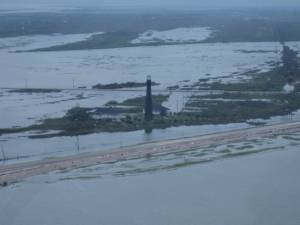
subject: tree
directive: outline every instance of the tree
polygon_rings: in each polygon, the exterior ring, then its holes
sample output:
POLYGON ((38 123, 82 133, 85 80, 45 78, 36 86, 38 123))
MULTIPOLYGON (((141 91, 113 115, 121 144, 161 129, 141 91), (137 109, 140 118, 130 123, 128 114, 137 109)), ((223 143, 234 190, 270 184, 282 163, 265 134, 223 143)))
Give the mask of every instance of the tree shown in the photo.
POLYGON ((80 121, 85 121, 90 119, 90 115, 88 114, 87 109, 78 107, 75 107, 71 109, 67 112, 66 117, 67 118, 71 121, 73 122, 80 121))

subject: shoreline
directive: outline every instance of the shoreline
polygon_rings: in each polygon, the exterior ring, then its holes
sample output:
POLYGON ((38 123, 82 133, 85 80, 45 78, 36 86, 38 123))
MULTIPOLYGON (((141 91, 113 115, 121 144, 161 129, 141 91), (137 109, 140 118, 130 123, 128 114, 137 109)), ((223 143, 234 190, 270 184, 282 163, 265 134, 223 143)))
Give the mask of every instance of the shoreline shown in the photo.
POLYGON ((245 140, 270 137, 278 135, 287 134, 295 132, 300 132, 300 122, 291 122, 265 126, 261 126, 257 127, 217 133, 205 135, 166 140, 142 144, 115 149, 108 151, 80 153, 76 155, 60 157, 48 159, 44 159, 37 161, 13 164, 12 165, 0 166, 0 186, 5 186, 22 180, 26 178, 60 170, 70 170, 105 163, 111 163, 120 161, 151 157, 153 155, 168 154, 172 153, 192 150, 194 149, 222 145, 230 143, 239 142, 245 140))

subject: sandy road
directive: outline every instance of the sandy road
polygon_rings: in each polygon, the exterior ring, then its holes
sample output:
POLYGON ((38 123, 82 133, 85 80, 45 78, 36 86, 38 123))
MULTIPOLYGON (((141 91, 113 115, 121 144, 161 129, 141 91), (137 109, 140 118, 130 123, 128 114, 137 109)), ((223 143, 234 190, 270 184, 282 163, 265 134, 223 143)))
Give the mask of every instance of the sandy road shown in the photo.
POLYGON ((191 137, 154 142, 121 148, 103 152, 103 151, 87 153, 82 153, 71 156, 67 156, 50 159, 45 159, 37 161, 10 165, 0 166, 0 185, 4 185, 19 181, 26 178, 59 170, 65 170, 72 169, 104 163, 148 157, 152 155, 172 153, 182 151, 186 151, 194 149, 212 146, 216 146, 251 139, 255 139, 265 137, 270 137, 274 135, 288 134, 296 132, 300 132, 300 122, 293 122, 287 123, 238 130, 191 137))

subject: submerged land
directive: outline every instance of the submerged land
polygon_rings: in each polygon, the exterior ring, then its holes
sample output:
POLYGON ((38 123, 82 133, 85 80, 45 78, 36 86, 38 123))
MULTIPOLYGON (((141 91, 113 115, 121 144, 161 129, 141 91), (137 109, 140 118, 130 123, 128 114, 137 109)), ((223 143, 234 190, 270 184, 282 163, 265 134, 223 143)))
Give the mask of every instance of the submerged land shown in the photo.
MULTIPOLYGON (((105 152, 100 151, 92 153, 82 153, 72 156, 61 157, 50 159, 46 159, 39 161, 25 163, 21 163, 14 165, 0 166, 0 185, 5 186, 12 183, 17 182, 29 177, 60 170, 60 171, 73 169, 95 165, 103 163, 111 163, 125 160, 129 160, 143 158, 150 158, 156 155, 167 154, 178 152, 190 151, 201 148, 210 147, 215 147, 226 144, 267 137, 300 132, 300 122, 294 122, 292 123, 278 124, 269 126, 265 126, 240 130, 193 137, 162 141, 143 144, 135 146, 130 146, 105 152)), ((237 154, 237 155, 254 154, 255 150, 237 154)), ((226 157, 231 156, 236 156, 234 155, 226 155, 226 157)))
MULTIPOLYGON (((298 52, 291 49, 283 43, 281 54, 281 63, 276 63, 270 71, 266 72, 259 72, 255 70, 247 72, 248 80, 236 83, 223 83, 210 78, 202 79, 190 85, 186 85, 182 87, 182 91, 190 91, 192 94, 188 98, 183 108, 180 112, 169 112, 167 108, 162 105, 170 96, 171 92, 181 91, 181 89, 174 89, 167 94, 153 95, 153 104, 156 114, 152 121, 145 121, 143 111, 145 103, 145 97, 138 97, 124 100, 123 102, 112 101, 108 101, 104 106, 91 108, 79 106, 69 109, 65 116, 58 118, 45 119, 36 124, 27 127, 0 129, 0 134, 17 133, 31 131, 42 131, 46 133, 31 135, 30 138, 47 138, 59 136, 71 136, 102 132, 114 132, 139 130, 143 129, 147 131, 158 128, 166 128, 174 126, 240 123, 255 119, 268 119, 273 116, 288 115, 300 109, 299 87, 300 75, 298 52), (292 90, 284 90, 285 85, 292 87, 292 90), (202 90, 207 91, 207 94, 196 94, 202 90), (58 131, 54 133, 47 134, 47 131, 58 131)), ((111 90, 122 88, 136 88, 145 86, 145 83, 129 82, 124 83, 100 84, 93 86, 94 89, 111 90)), ((10 91, 15 92, 44 92, 40 89, 18 89, 10 91)), ((45 93, 59 90, 44 89, 45 93)), ((153 87, 160 84, 152 82, 153 87)))
POLYGON ((107 11, 99 9, 77 9, 47 12, 7 12, 0 10, 0 193, 0 222, 7 225, 62 224, 127 224, 252 224, 293 225, 299 222, 299 184, 298 180, 300 135, 300 13, 299 9, 262 9, 170 11, 107 11), (145 80, 148 75, 152 77, 153 120, 145 121, 145 80))
MULTIPOLYGON (((103 147, 108 150, 129 143, 142 143, 147 139, 154 140, 156 131, 163 133, 173 129, 178 137, 184 136, 180 129, 189 130, 191 136, 199 134, 194 129, 202 133, 214 131, 214 126, 240 128, 270 124, 283 118, 289 121, 297 117, 300 108, 299 93, 299 65, 300 35, 299 14, 292 11, 257 11, 253 10, 239 11, 223 11, 125 13, 86 13, 75 11, 55 13, 30 13, 18 14, 13 17, 0 14, 0 54, 4 77, 1 81, 0 97, 3 101, 0 111, 2 120, 0 131, 1 162, 44 157, 49 154, 54 156, 81 149, 85 151, 96 150, 103 147), (150 121, 144 120, 145 92, 145 80, 148 75, 152 75, 154 119, 150 121), (135 132, 141 135, 128 141, 135 132)), ((173 134, 164 135, 164 139, 171 139, 173 134)))
POLYGON ((149 46, 155 46, 200 43, 216 43, 221 42, 225 43, 238 42, 261 42, 278 41, 281 39, 287 41, 300 41, 300 35, 299 14, 293 10, 245 10, 236 12, 235 10, 216 10, 208 11, 204 10, 199 12, 170 12, 166 11, 162 12, 136 13, 89 13, 85 15, 79 12, 70 12, 66 14, 60 13, 47 13, 43 15, 33 13, 19 14, 13 17, 6 17, 6 15, 0 15, 0 37, 13 37, 23 35, 30 35, 56 33, 69 34, 100 32, 105 31, 103 34, 96 34, 89 38, 78 42, 62 44, 53 46, 30 49, 29 51, 57 51, 91 49, 105 49, 126 47, 149 46), (204 35, 201 31, 196 38, 184 40, 177 40, 176 38, 171 41, 167 39, 161 39, 159 35, 153 37, 152 41, 146 38, 154 31, 163 31, 172 30, 180 28, 194 28, 201 27, 210 29, 213 33, 211 36, 204 35), (140 34, 144 34, 140 40, 148 40, 143 42, 131 40, 139 40, 140 34), (25 29, 18 29, 23 26, 25 29))

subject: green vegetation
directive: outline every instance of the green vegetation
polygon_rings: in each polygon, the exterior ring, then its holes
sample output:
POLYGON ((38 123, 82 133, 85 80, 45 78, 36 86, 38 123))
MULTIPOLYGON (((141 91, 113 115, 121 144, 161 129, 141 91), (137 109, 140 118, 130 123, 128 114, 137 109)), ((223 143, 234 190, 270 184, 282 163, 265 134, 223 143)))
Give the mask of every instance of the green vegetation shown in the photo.
MULTIPOLYGON (((284 45, 282 53, 282 64, 274 64, 274 69, 269 72, 259 74, 257 70, 249 71, 248 75, 250 79, 242 83, 230 83, 226 84, 219 82, 206 83, 211 79, 202 79, 191 87, 187 86, 187 88, 204 88, 210 90, 223 90, 223 93, 213 94, 209 94, 202 96, 192 96, 186 104, 183 112, 166 114, 155 115, 153 121, 144 121, 143 109, 145 100, 145 96, 129 99, 122 102, 110 101, 104 107, 92 108, 81 108, 77 107, 70 109, 64 117, 44 120, 39 124, 22 128, 0 129, 0 134, 39 130, 40 131, 46 131, 50 130, 59 131, 56 133, 35 135, 31 138, 61 136, 68 136, 101 132, 130 131, 144 129, 148 131, 154 128, 165 128, 173 126, 190 125, 219 124, 235 123, 246 122, 252 119, 267 119, 273 116, 286 115, 300 109, 300 95, 296 92, 286 94, 282 93, 283 86, 288 83, 292 84, 300 80, 299 61, 297 53, 284 45)), ((153 107, 162 107, 162 103, 168 99, 169 95, 153 95, 153 107)), ((142 85, 139 83, 128 83, 120 84, 111 84, 103 88, 120 88, 126 86, 142 85)), ((299 90, 300 86, 296 86, 296 90, 299 90)))
MULTIPOLYGON (((132 88, 145 87, 146 85, 146 83, 144 82, 128 82, 124 83, 119 83, 103 84, 98 84, 94 86, 93 85, 93 89, 115 89, 128 88, 132 88)), ((152 86, 156 86, 160 84, 152 81, 152 86)))
POLYGON ((277 65, 272 71, 264 73, 258 74, 253 70, 249 75, 253 78, 246 82, 240 83, 232 83, 226 84, 219 82, 214 82, 210 84, 206 84, 207 80, 203 81, 202 80, 195 84, 194 87, 204 87, 214 90, 223 90, 225 93, 214 94, 210 94, 199 96, 192 96, 185 106, 186 111, 180 114, 180 116, 185 118, 184 121, 195 120, 197 124, 206 123, 221 123, 244 122, 251 119, 267 119, 272 116, 283 115, 287 115, 299 109, 300 107, 299 94, 295 93, 286 94, 282 94, 283 86, 288 83, 298 81, 300 80, 300 73, 298 65, 298 59, 297 54, 298 53, 285 46, 283 47, 282 58, 283 66, 277 65))
MULTIPOLYGON (((286 115, 300 109, 300 95, 296 92, 288 94, 284 94, 280 92, 264 92, 267 91, 281 91, 284 85, 289 79, 298 80, 299 70, 295 63, 298 62, 297 55, 287 49, 283 51, 283 67, 278 65, 270 72, 253 75, 253 79, 241 84, 229 84, 213 83, 210 88, 225 90, 225 93, 209 94, 201 96, 192 96, 186 104, 184 112, 156 115, 152 121, 144 121, 143 114, 143 109, 145 100, 145 96, 125 100, 122 102, 111 101, 106 104, 106 107, 94 108, 82 108, 76 107, 68 111, 63 118, 46 119, 39 124, 23 128, 0 129, 0 134, 39 130, 43 131, 52 130, 59 131, 59 133, 46 135, 44 134, 32 136, 35 137, 49 137, 63 135, 67 136, 72 135, 85 134, 104 131, 108 132, 140 130, 141 129, 150 130, 154 128, 166 128, 172 126, 190 125, 221 124, 245 122, 252 119, 267 119, 273 116, 286 115), (112 118, 113 114, 117 117, 112 118)), ((153 105, 161 107, 162 103, 170 97, 166 95, 153 95, 153 105)))
POLYGON ((29 51, 60 51, 71 50, 92 49, 106 49, 110 48, 129 47, 134 46, 128 42, 132 40, 138 36, 139 35, 131 32, 121 31, 117 31, 115 32, 109 32, 107 33, 94 35, 90 38, 89 39, 77 42, 60 45, 44 48, 35 49, 29 51))
POLYGON ((300 141, 300 138, 299 137, 295 137, 290 135, 290 136, 289 136, 286 135, 282 137, 285 139, 295 141, 300 141))
POLYGON ((109 107, 116 106, 120 103, 116 102, 118 101, 112 100, 108 102, 104 105, 107 106, 111 106, 109 107))
MULTIPOLYGON (((140 96, 142 97, 138 97, 125 100, 124 101, 119 103, 120 102, 114 101, 110 101, 105 104, 105 106, 108 106, 112 108, 121 107, 130 107, 139 108, 143 109, 144 107, 145 100, 145 96, 140 96)), ((163 102, 168 101, 166 100, 170 97, 167 95, 153 95, 152 97, 152 101, 154 106, 161 106, 163 102)))
MULTIPOLYGON (((129 99, 126 100, 121 103, 120 104, 120 105, 125 106, 131 106, 144 107, 145 99, 144 95, 143 97, 140 97, 129 99)), ((153 105, 156 106, 160 105, 170 97, 167 95, 153 95, 152 98, 153 105)))
POLYGON ((274 100, 279 98, 282 97, 282 94, 278 93, 279 94, 275 93, 257 92, 248 92, 250 93, 239 91, 235 91, 237 92, 225 92, 218 94, 212 94, 200 95, 192 96, 190 100, 193 101, 202 101, 205 99, 215 100, 215 99, 234 100, 250 101, 253 100, 270 100, 274 99, 274 100))
POLYGON ((214 120, 232 122, 244 122, 245 120, 261 118, 266 119, 272 116, 279 115, 286 115, 300 108, 299 95, 283 95, 277 99, 270 102, 260 101, 202 101, 195 101, 187 103, 187 107, 194 107, 198 108, 200 112, 196 113, 194 112, 189 114, 195 114, 199 117, 214 120))
POLYGON ((245 74, 251 79, 245 82, 237 83, 227 83, 217 82, 210 78, 203 80, 201 80, 193 85, 193 88, 217 90, 246 92, 247 91, 258 91, 263 92, 282 91, 284 86, 288 83, 295 84, 295 91, 300 91, 300 84, 295 83, 296 81, 300 81, 299 59, 297 56, 298 52, 295 51, 288 47, 283 44, 282 59, 282 66, 278 63, 271 63, 274 68, 270 71, 261 73, 256 70, 249 71, 245 74), (213 81, 213 82, 208 83, 209 81, 213 81))
POLYGON ((180 88, 180 86, 178 85, 173 85, 175 86, 170 86, 166 88, 169 90, 176 90, 180 88))
MULTIPOLYGON (((35 125, 23 128, 0 129, 0 133, 12 133, 36 130, 46 131, 51 130, 59 131, 59 133, 34 135, 32 138, 41 138, 57 136, 69 136, 99 132, 130 131, 144 129, 165 128, 172 126, 191 125, 218 124, 245 122, 250 119, 254 119, 261 118, 266 119, 272 116, 279 115, 285 115, 294 111, 300 108, 300 95, 284 95, 280 98, 269 103, 256 101, 226 102, 212 101, 208 102, 204 101, 200 103, 204 110, 197 112, 183 112, 165 116, 156 115, 153 121, 145 122, 143 118, 142 107, 139 102, 140 100, 135 101, 131 100, 125 101, 124 105, 134 105, 138 108, 121 108, 115 107, 109 108, 103 113, 118 114, 124 114, 125 116, 115 120, 111 118, 104 118, 96 119, 92 117, 93 113, 89 113, 95 109, 75 108, 71 109, 64 117, 44 120, 40 125, 35 125)), ((103 108, 98 108, 100 115, 103 108)), ((197 102, 197 107, 199 106, 197 102)))
MULTIPOLYGON (((56 33, 69 34, 99 32, 105 32, 101 35, 95 35, 89 39, 73 43, 34 50, 43 51, 76 50, 85 49, 98 49, 140 46, 128 43, 139 35, 139 34, 148 30, 165 30, 183 27, 211 27, 214 32, 214 36, 203 42, 253 42, 278 41, 279 38, 288 41, 300 41, 300 18, 298 10, 294 9, 294 11, 286 10, 256 10, 240 11, 222 10, 202 11, 190 13, 186 12, 149 12, 144 14, 138 13, 85 13, 78 11, 70 11, 66 13, 21 13, 8 16, 6 14, 0 15, 0 37, 14 37, 22 35, 51 34, 56 33)), ((145 44, 148 45, 161 45, 167 43, 161 43, 145 44)))
POLYGON ((282 68, 278 64, 275 68, 268 72, 260 73, 258 73, 255 71, 248 73, 247 76, 252 79, 247 81, 239 83, 231 83, 213 82, 208 84, 207 82, 199 82, 194 84, 192 88, 197 88, 206 90, 209 89, 213 90, 236 91, 244 92, 247 91, 259 91, 263 92, 268 91, 281 91, 283 90, 283 86, 287 83, 287 79, 284 74, 282 68))
MULTIPOLYGON (((111 105, 107 107, 87 108, 75 107, 69 110, 64 117, 60 118, 45 119, 39 124, 20 128, 0 129, 0 134, 11 133, 15 133, 38 130, 44 132, 51 130, 60 132, 53 134, 46 134, 32 135, 31 138, 45 138, 57 136, 72 136, 82 134, 86 134, 98 132, 130 131, 156 127, 159 128, 159 127, 164 128, 168 125, 164 123, 160 124, 163 118, 162 116, 157 116, 153 122, 150 123, 144 122, 143 109, 145 97, 138 97, 136 98, 126 100, 120 103, 116 102, 109 102, 105 105, 111 105), (115 115, 115 119, 107 116, 108 115, 115 115), (93 116, 100 116, 100 118, 96 118, 93 116)), ((169 96, 165 95, 153 95, 153 104, 160 107, 162 103, 167 100, 169 96)))
POLYGON ((144 112, 142 107, 123 107, 116 105, 112 107, 110 104, 110 106, 108 105, 110 107, 100 107, 92 109, 91 110, 91 111, 96 109, 96 112, 91 114, 98 115, 107 115, 105 116, 113 115, 130 114, 136 114, 144 112))

